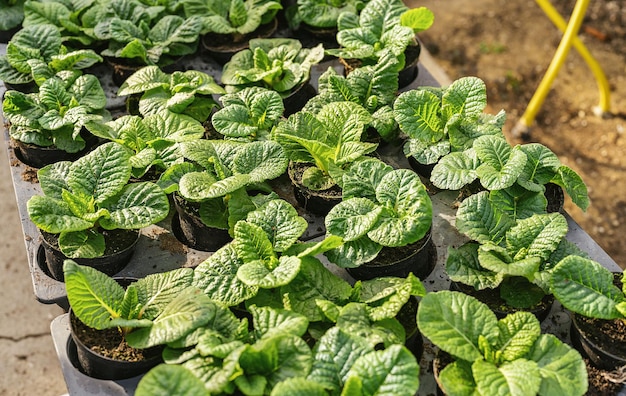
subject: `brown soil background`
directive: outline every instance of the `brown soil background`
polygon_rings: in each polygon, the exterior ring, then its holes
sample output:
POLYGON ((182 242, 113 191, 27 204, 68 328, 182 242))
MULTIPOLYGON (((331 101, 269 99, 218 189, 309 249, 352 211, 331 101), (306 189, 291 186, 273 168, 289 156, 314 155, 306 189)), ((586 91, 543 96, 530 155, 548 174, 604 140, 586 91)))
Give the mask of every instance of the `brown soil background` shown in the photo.
MULTIPOLYGON (((599 104, 599 92, 593 75, 580 55, 572 48, 525 140, 514 137, 511 133, 543 77, 563 36, 534 1, 491 0, 412 0, 405 3, 411 7, 424 6, 435 12, 435 24, 419 36, 425 47, 452 80, 465 76, 477 76, 485 81, 488 91, 488 112, 495 113, 503 108, 507 114, 505 133, 510 143, 540 142, 553 150, 564 164, 577 171, 588 186, 591 204, 585 213, 567 200, 565 208, 574 219, 622 268, 626 268, 626 245, 623 241, 626 229, 626 1, 591 1, 579 37, 604 70, 611 88, 611 117, 603 119, 594 115, 592 109, 599 104)), ((575 5, 575 0, 552 0, 553 4, 567 21, 575 5)))

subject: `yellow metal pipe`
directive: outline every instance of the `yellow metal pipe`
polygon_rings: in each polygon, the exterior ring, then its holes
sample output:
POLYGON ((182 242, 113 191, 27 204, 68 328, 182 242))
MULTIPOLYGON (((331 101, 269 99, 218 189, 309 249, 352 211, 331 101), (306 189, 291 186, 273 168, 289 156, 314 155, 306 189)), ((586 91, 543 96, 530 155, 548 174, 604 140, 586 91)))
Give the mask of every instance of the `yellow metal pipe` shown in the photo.
MULTIPOLYGON (((601 67, 576 34, 571 41, 574 47, 585 61, 595 77, 598 87, 600 100, 599 101, 598 110, 602 113, 610 113, 610 89, 608 81, 601 67)), ((536 0, 537 4, 541 7, 544 12, 556 27, 563 32, 566 30, 567 26, 566 22, 548 0, 536 0)))
MULTIPOLYGON (((518 124, 514 131, 514 134, 521 134, 531 126, 553 83, 557 75, 565 61, 572 44, 573 39, 578 33, 588 6, 590 0, 577 0, 573 11, 564 33, 563 37, 549 66, 542 80, 530 101, 526 110, 518 122, 518 124)), ((542 0, 536 0, 538 3, 542 0)))

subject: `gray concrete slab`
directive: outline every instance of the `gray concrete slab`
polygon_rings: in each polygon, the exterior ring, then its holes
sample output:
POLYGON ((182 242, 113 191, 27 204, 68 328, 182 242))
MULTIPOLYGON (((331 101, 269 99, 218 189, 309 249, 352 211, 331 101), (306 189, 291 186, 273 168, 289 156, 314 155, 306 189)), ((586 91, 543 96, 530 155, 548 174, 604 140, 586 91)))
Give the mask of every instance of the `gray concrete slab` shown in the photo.
POLYGON ((24 238, 18 213, 4 139, 0 144, 0 234, 0 269, 3 273, 0 277, 0 359, 0 395, 13 396, 29 395, 58 396, 67 392, 61 369, 50 332, 50 322, 64 311, 59 306, 42 304, 35 299, 24 242, 24 238))

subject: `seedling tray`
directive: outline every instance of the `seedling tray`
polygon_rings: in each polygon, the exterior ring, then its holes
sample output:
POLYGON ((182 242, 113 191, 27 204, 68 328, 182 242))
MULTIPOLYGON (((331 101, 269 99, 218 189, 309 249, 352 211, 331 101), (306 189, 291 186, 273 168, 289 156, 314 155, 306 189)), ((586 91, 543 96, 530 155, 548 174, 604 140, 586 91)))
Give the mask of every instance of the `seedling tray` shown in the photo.
MULTIPOLYGON (((69 308, 64 283, 55 280, 49 275, 45 266, 39 231, 29 219, 25 204, 31 196, 42 193, 36 178, 36 170, 21 163, 12 148, 7 129, 3 126, 3 135, 5 140, 23 233, 35 297, 42 303, 57 304, 65 309, 69 308)), ((181 267, 195 267, 212 254, 188 248, 176 238, 176 224, 172 208, 169 216, 158 224, 142 229, 136 252, 128 266, 117 275, 124 276, 142 277, 151 273, 162 272, 181 267)), ((77 368, 74 346, 70 336, 68 313, 54 319, 51 324, 51 332, 69 394, 110 395, 133 395, 140 377, 119 381, 101 380, 88 377, 77 368)), ((433 202, 433 221, 432 234, 437 262, 434 270, 423 282, 428 291, 448 289, 450 282, 444 270, 448 247, 457 247, 466 242, 466 238, 458 233, 454 225, 456 192, 432 190, 430 195, 433 202)), ((597 261, 612 271, 622 271, 617 265, 587 233, 579 227, 569 215, 565 214, 569 227, 567 238, 597 261)), ((437 349, 425 338, 423 355, 420 362, 420 395, 435 395, 436 387, 432 373, 432 363, 437 349)), ((542 324, 543 331, 555 334, 565 342, 569 342, 570 317, 556 301, 549 316, 542 324)), ((109 99, 108 108, 114 114, 124 111, 124 98, 116 96, 117 88, 112 82, 110 73, 105 65, 99 65, 92 73, 99 76, 109 99)), ((186 68, 204 71, 219 81, 221 66, 208 60, 195 57, 185 61, 186 68)), ((304 238, 310 240, 321 239, 325 233, 323 218, 300 211, 301 215, 310 223, 304 238)), ((400 146, 387 146, 383 152, 383 159, 398 168, 409 168, 400 146)), ((406 90, 422 86, 441 86, 422 61, 419 66, 418 77, 406 90)), ((311 82, 316 88, 318 77, 331 66, 341 72, 341 67, 337 61, 327 61, 315 66, 312 71, 311 82)), ((281 196, 291 202, 295 201, 286 180, 279 190, 281 196)), ((346 280, 353 281, 346 271, 325 262, 328 268, 346 280)), ((0 45, 0 53, 6 53, 6 45, 0 45)), ((4 93, 4 86, 0 85, 0 94, 4 93)))

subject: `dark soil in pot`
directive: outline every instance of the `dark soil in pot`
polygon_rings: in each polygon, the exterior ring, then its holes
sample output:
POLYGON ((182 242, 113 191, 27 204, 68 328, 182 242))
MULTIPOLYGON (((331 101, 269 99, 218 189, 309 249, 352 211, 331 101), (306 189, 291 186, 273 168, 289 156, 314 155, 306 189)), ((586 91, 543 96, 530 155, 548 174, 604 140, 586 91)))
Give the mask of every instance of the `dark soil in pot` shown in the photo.
POLYGON ((151 368, 162 362, 162 346, 157 346, 145 349, 138 349, 130 347, 125 341, 122 334, 118 328, 114 328, 102 330, 97 330, 84 325, 70 310, 71 337, 76 349, 77 368, 87 375, 93 378, 115 380, 130 378, 145 373, 151 368))
MULTIPOLYGON (((327 27, 325 28, 312 26, 302 22, 297 30, 295 31, 293 36, 301 42, 304 48, 312 48, 321 43, 325 49, 335 49, 340 47, 336 39, 337 31, 338 33, 337 27, 327 27)), ((325 55, 322 62, 328 61, 334 59, 334 56, 325 55)))
POLYGON ((336 205, 341 202, 342 196, 342 191, 340 187, 336 185, 326 190, 312 190, 306 187, 302 183, 302 176, 305 170, 312 166, 312 164, 306 163, 302 163, 290 162, 288 169, 288 173, 293 186, 295 199, 300 207, 313 214, 324 216, 336 205))
POLYGON ((589 387, 586 395, 595 396, 613 396, 626 394, 626 376, 623 372, 615 371, 608 371, 599 369, 592 364, 587 358, 582 358, 585 362, 588 376, 589 387))
POLYGON ((534 314, 540 322, 547 318, 551 310, 554 300, 554 296, 550 294, 544 296, 540 302, 534 306, 528 309, 522 309, 513 307, 507 304, 501 297, 499 288, 478 290, 475 289, 471 286, 456 282, 451 282, 450 286, 450 290, 462 292, 474 297, 488 306, 496 315, 500 320, 509 314, 522 310, 530 312, 534 314))
POLYGON ((429 232, 426 236, 414 243, 403 247, 384 247, 375 259, 368 263, 366 263, 354 268, 346 268, 347 272, 356 279, 361 280, 366 280, 378 277, 391 276, 406 278, 410 272, 423 281, 433 270, 436 264, 437 251, 429 232))
POLYGON ((201 219, 199 214, 200 204, 187 201, 177 194, 173 194, 173 200, 177 215, 172 217, 172 230, 177 239, 184 244, 189 247, 197 250, 213 252, 217 250, 233 239, 226 230, 210 227, 204 224, 201 219))
POLYGON ((229 34, 207 33, 200 38, 202 47, 205 53, 219 64, 223 65, 228 62, 235 53, 249 48, 249 40, 256 38, 267 38, 271 36, 277 31, 278 21, 276 18, 270 22, 261 26, 253 32, 246 34, 229 34))
POLYGON ((588 358, 595 367, 604 370, 613 370, 626 365, 626 323, 620 319, 609 320, 590 318, 577 314, 573 314, 572 319, 572 326, 570 332, 572 343, 581 353, 584 356, 588 358))
MULTIPOLYGON (((105 237, 105 244, 106 248, 103 256, 92 258, 78 258, 72 259, 78 264, 92 267, 110 276, 114 275, 123 269, 130 261, 134 253, 140 235, 138 230, 100 230, 105 237)), ((45 254, 45 263, 40 263, 40 267, 48 269, 48 273, 55 279, 59 281, 64 281, 63 266, 63 261, 68 258, 58 249, 58 234, 51 234, 40 230, 42 237, 42 244, 45 254)))
POLYGON ((558 185, 553 183, 549 183, 545 185, 546 191, 545 189, 544 195, 547 200, 547 206, 546 211, 549 213, 554 213, 559 212, 563 213, 564 209, 564 205, 565 195, 563 189, 558 185))

